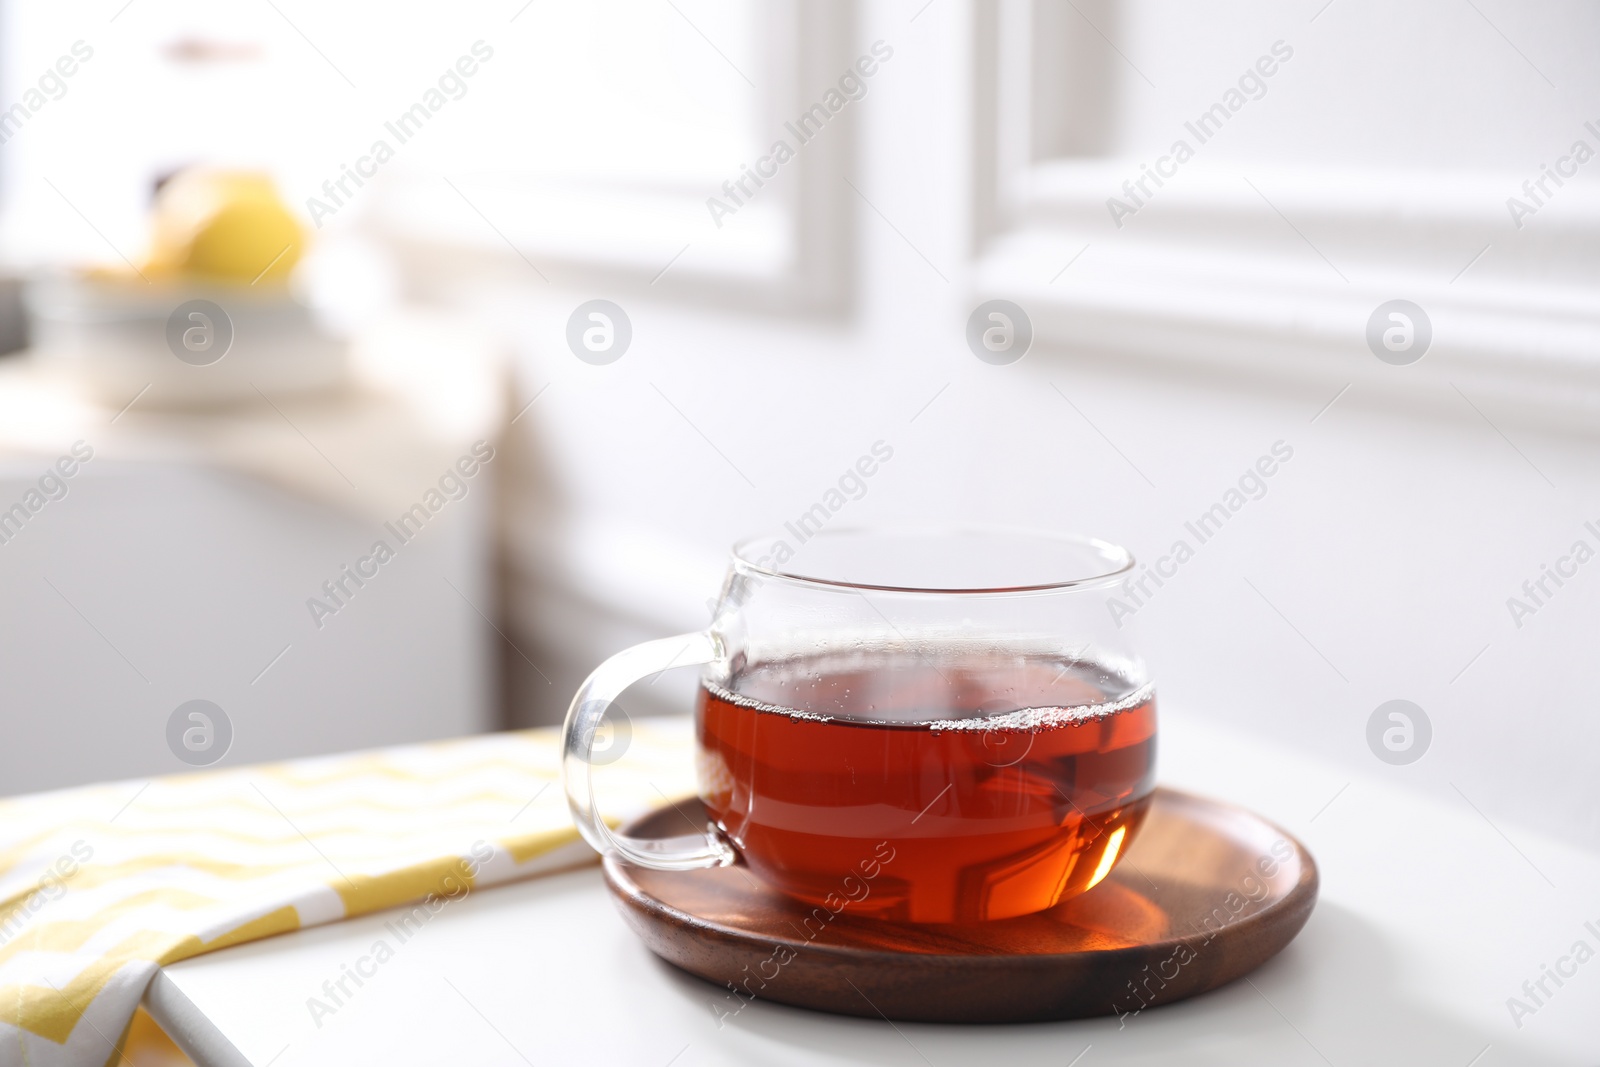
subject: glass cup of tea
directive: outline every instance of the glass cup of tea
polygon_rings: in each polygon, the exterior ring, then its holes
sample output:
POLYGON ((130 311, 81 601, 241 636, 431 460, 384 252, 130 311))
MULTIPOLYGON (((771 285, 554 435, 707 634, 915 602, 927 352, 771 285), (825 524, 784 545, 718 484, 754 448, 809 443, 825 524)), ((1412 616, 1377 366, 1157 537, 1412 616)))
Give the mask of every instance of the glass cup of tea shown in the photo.
POLYGON ((1107 608, 1106 591, 1134 567, 1128 551, 1098 540, 1009 530, 794 530, 737 543, 712 621, 704 632, 650 641, 614 655, 594 671, 575 695, 565 722, 563 767, 568 803, 581 834, 598 850, 649 868, 680 870, 743 863, 770 886, 804 902, 822 905, 849 899, 851 914, 914 923, 980 922, 1039 912, 1104 880, 1139 829, 1154 786, 1155 698, 1149 671, 1107 608), (665 840, 632 837, 606 825, 595 805, 592 750, 610 704, 631 683, 674 666, 703 664, 695 721, 699 796, 711 819, 705 833, 665 840))

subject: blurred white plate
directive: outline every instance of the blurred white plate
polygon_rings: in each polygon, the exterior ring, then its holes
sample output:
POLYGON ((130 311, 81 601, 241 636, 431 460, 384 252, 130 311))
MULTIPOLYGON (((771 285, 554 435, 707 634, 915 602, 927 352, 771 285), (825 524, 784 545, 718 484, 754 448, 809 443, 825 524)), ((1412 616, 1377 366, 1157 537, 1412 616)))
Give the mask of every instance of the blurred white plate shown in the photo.
POLYGON ((35 361, 42 367, 68 376, 98 401, 121 405, 149 386, 140 406, 196 408, 257 399, 257 390, 269 396, 335 390, 347 381, 347 345, 319 328, 310 311, 283 289, 258 290, 247 286, 130 282, 53 276, 35 281, 28 288, 35 361))

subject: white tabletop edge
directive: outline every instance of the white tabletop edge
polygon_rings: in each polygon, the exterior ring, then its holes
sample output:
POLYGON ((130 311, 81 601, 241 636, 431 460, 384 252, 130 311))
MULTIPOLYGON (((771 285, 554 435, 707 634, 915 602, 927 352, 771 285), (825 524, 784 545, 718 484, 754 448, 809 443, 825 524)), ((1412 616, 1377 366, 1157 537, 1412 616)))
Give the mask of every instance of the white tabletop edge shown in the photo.
POLYGON ((144 1007, 161 1028, 198 1067, 252 1067, 251 1063, 194 1004, 163 970, 158 970, 147 988, 143 1001, 144 1007))

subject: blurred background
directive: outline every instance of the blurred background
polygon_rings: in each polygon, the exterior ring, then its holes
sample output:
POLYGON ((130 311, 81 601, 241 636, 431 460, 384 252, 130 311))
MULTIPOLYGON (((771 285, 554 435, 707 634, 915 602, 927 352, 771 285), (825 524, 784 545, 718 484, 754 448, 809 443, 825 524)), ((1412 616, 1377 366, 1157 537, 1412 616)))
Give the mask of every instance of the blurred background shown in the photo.
MULTIPOLYGON (((1091 534, 1122 543, 1163 575, 1120 599, 1160 678, 1163 713, 1204 718, 1591 848, 1599 847, 1600 526, 1600 6, 1582 2, 1309 0, 1194 5, 1167 0, 609 0, 593 3, 5 2, 0 85, 0 508, 0 795, 186 769, 168 723, 186 701, 207 700, 226 716, 228 764, 556 722, 585 672, 625 644, 703 626, 733 539, 794 521, 822 502, 830 523, 993 523, 1091 534), (1389 700, 1411 701, 1432 726, 1421 759, 1393 766, 1369 742, 1369 720, 1389 700), (860 492, 827 496, 874 445, 892 453, 860 492), (1011 340, 984 348, 998 306, 1011 340)), ((688 709, 688 671, 636 696, 634 715, 688 709)))

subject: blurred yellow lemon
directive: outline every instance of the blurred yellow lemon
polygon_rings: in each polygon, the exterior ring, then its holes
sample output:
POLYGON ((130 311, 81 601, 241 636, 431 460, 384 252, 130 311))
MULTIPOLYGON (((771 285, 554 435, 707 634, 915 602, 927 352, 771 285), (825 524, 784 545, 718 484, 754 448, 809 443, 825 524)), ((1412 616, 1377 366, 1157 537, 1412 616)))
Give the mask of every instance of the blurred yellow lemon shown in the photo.
POLYGON ((271 178, 265 174, 192 168, 175 176, 163 185, 156 199, 149 271, 157 275, 197 278, 223 282, 280 283, 287 278, 301 256, 306 237, 298 221, 282 201, 271 178))

